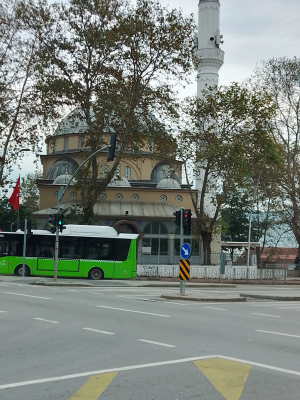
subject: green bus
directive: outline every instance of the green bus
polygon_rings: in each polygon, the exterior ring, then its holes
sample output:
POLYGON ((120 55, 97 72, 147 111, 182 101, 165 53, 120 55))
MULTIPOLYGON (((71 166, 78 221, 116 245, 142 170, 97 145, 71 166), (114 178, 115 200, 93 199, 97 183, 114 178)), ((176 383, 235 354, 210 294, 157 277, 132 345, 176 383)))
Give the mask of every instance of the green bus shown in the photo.
MULTIPOLYGON (((136 277, 136 246, 138 235, 134 234, 118 234, 114 228, 102 226, 68 225, 59 238, 59 252, 57 270, 57 275, 63 277, 77 277, 94 279, 112 278, 117 279, 132 278, 136 277)), ((45 230, 33 230, 31 236, 26 238, 25 276, 54 276, 54 259, 55 235, 45 230)), ((0 232, 0 274, 8 274, 22 276, 23 248, 24 233, 20 231, 14 232, 0 232)))

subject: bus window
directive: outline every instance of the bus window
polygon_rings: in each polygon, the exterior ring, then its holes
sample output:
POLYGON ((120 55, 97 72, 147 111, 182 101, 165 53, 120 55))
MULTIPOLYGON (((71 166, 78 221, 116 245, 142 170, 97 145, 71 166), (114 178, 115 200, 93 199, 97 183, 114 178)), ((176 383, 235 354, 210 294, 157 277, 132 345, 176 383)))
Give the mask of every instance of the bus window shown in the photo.
POLYGON ((112 239, 102 238, 84 238, 85 244, 85 259, 96 260, 114 260, 114 248, 112 239))
POLYGON ((8 255, 9 251, 9 241, 4 238, 0 238, 0 256, 3 256, 8 255))
POLYGON ((124 261, 127 259, 130 246, 131 242, 131 240, 125 239, 115 239, 116 241, 116 255, 115 260, 118 261, 124 261))
POLYGON ((60 238, 59 247, 59 258, 64 259, 82 259, 83 257, 83 242, 81 238, 79 237, 62 237, 60 238))
POLYGON ((54 257, 54 253, 55 247, 54 237, 40 236, 37 241, 36 246, 36 257, 41 258, 52 258, 54 257))

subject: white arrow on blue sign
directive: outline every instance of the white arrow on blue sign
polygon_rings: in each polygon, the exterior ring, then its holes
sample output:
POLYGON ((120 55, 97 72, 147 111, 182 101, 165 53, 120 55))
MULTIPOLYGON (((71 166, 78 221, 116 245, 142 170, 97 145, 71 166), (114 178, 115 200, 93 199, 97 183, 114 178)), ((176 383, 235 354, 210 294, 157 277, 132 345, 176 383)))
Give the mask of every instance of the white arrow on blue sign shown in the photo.
POLYGON ((191 253, 191 249, 189 244, 185 243, 184 243, 181 248, 180 253, 182 259, 188 259, 190 257, 191 253))

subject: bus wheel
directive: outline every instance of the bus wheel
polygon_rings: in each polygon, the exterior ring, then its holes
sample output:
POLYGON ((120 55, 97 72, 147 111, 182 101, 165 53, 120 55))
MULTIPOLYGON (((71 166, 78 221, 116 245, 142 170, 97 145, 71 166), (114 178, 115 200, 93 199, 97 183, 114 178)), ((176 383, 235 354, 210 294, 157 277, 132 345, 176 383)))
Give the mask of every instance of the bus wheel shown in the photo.
POLYGON ((98 268, 94 268, 90 270, 89 274, 89 278, 95 280, 99 280, 104 278, 104 274, 102 270, 103 269, 98 268))
MULTIPOLYGON (((15 269, 14 274, 18 276, 22 276, 23 265, 22 267, 22 265, 18 265, 15 269)), ((25 267, 25 276, 29 276, 30 274, 30 270, 28 266, 26 264, 25 267)))

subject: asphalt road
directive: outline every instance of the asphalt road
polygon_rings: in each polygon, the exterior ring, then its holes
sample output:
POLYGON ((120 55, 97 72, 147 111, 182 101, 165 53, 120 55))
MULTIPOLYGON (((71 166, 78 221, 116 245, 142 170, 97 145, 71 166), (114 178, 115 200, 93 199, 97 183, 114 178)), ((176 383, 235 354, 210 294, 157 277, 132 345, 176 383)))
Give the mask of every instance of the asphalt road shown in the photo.
MULTIPOLYGON (((174 288, 130 287, 58 288, 31 286, 12 279, 7 282, 0 282, 0 399, 7 400, 76 400, 116 399, 129 400, 185 400, 189 399, 228 400, 276 399, 299 400, 300 366, 300 302, 265 302, 252 301, 244 303, 202 303, 178 301, 170 302, 164 301, 159 297, 162 292, 175 292, 174 288)), ((219 288, 195 289, 216 292, 222 291, 229 297, 238 290, 245 292, 264 290, 279 292, 292 290, 298 292, 297 288, 247 287, 223 289, 219 288)))

